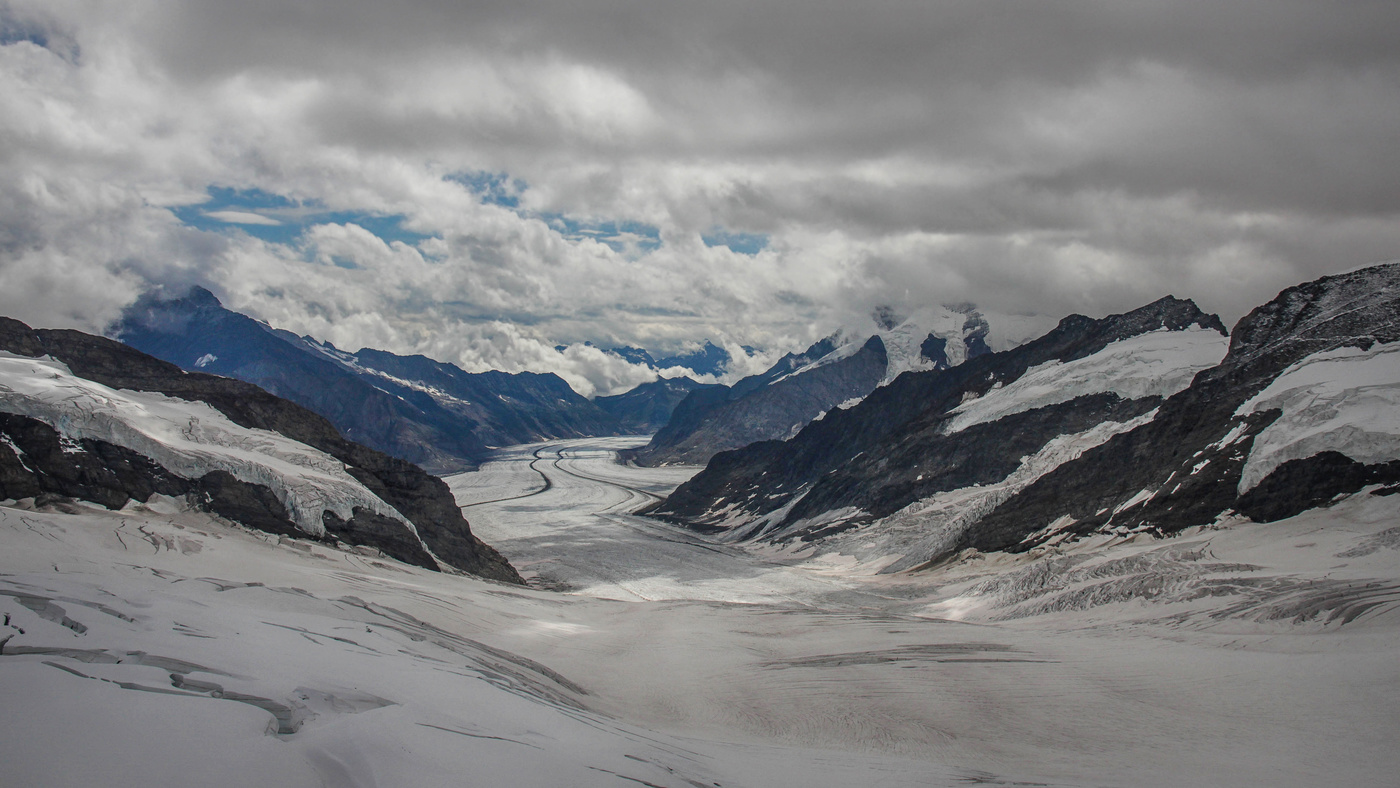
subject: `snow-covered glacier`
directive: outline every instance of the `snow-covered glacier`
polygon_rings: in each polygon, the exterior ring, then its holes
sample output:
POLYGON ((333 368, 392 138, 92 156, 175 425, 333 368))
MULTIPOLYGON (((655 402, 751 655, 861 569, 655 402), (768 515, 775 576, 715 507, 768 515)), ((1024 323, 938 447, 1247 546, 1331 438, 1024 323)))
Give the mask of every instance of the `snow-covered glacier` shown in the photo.
POLYGON ((49 424, 67 438, 100 440, 143 454, 178 476, 194 480, 214 470, 225 471, 241 481, 270 488, 300 529, 314 536, 324 535, 323 513, 329 511, 348 521, 357 506, 398 521, 415 534, 414 524, 349 474, 339 459, 274 432, 239 426, 206 403, 177 399, 156 393, 114 389, 73 374, 66 365, 49 357, 33 358, 0 352, 0 410, 34 418, 49 424))

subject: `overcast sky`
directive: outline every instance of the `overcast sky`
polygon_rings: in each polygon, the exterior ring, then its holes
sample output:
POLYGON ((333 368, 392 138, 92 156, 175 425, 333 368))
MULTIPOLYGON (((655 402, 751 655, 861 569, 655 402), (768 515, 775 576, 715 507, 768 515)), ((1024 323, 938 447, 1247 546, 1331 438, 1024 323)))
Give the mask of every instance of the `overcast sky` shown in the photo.
POLYGON ((344 347, 423 353, 470 368, 557 370, 585 394, 614 391, 645 379, 646 373, 571 343, 630 344, 665 351, 707 339, 778 353, 804 344, 883 305, 973 302, 991 313, 1104 316, 1174 293, 1232 322, 1288 285, 1400 254, 1400 2, 1176 0, 881 1, 749 0, 680 3, 651 0, 0 0, 0 312, 36 325, 100 330, 145 289, 205 284, 234 309, 344 347))

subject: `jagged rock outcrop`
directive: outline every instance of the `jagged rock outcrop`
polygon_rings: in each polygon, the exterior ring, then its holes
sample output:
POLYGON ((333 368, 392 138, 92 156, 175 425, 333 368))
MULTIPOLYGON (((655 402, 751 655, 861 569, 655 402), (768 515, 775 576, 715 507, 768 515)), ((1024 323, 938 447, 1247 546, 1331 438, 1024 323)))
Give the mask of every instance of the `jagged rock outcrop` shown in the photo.
MULTIPOLYGON (((1283 290, 1275 299, 1249 313, 1235 326, 1228 354, 1219 366, 1202 373, 1190 387, 1166 402, 1153 422, 1116 438, 1047 475, 988 515, 959 545, 983 550, 1026 549, 1064 534, 1072 536, 1106 529, 1141 530, 1168 533, 1212 522, 1231 509, 1265 521, 1287 517, 1368 485, 1400 482, 1400 465, 1393 455, 1378 462, 1359 461, 1329 450, 1281 463, 1254 486, 1242 490, 1242 477, 1260 435, 1286 414, 1278 408, 1251 410, 1244 405, 1278 381, 1291 366, 1323 354, 1350 349, 1363 352, 1400 339, 1400 264, 1389 264, 1324 278, 1283 290)), ((1363 430, 1356 427, 1342 439, 1360 448, 1363 430)))
MULTIPOLYGON (((412 524, 413 530, 381 513, 360 508, 320 523, 329 536, 378 547, 387 554, 410 563, 437 568, 424 547, 445 564, 488 578, 517 583, 523 581, 504 558, 472 535, 446 484, 410 463, 345 439, 325 418, 243 381, 184 370, 110 339, 67 330, 34 330, 17 321, 0 317, 0 350, 31 358, 47 356, 63 364, 76 376, 115 389, 158 393, 181 400, 206 403, 237 426, 277 433, 338 459, 344 471, 377 498, 412 524)), ((0 476, 6 484, 5 497, 27 497, 37 490, 119 507, 132 497, 146 500, 152 492, 189 496, 197 505, 253 527, 277 533, 309 534, 305 523, 295 523, 273 491, 215 470, 192 478, 176 474, 138 453, 97 439, 65 440, 54 424, 42 424, 32 417, 10 414, 5 424, 5 451, 0 451, 0 476)))
POLYGON ((1264 522, 1284 518, 1370 486, 1379 495, 1400 490, 1400 312, 1400 264, 1386 264, 1294 286, 1239 321, 1225 346, 1223 325, 1188 302, 1168 298, 1130 313, 1097 321, 1073 315, 1044 337, 1010 351, 987 354, 950 369, 905 375, 849 410, 829 414, 786 443, 768 442, 717 455, 706 469, 655 508, 654 514, 736 540, 756 539, 849 554, 895 572, 966 551, 1020 551, 1093 533, 1173 533, 1236 512, 1264 522), (1217 356, 1210 360, 1209 332, 1216 333, 1217 356))

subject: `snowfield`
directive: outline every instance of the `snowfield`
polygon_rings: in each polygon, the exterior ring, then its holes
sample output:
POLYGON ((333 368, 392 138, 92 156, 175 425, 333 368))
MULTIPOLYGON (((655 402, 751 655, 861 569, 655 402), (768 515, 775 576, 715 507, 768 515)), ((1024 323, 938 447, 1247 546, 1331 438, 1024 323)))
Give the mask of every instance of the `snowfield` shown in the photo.
POLYGON ((338 459, 274 432, 241 427, 205 403, 182 400, 155 393, 114 389, 72 374, 64 364, 49 358, 28 358, 0 351, 0 410, 32 417, 51 425, 69 439, 97 439, 141 453, 182 478, 197 479, 214 470, 226 471, 241 481, 270 487, 300 529, 312 535, 325 534, 322 513, 328 509, 347 521, 357 506, 400 521, 416 534, 414 526, 396 510, 352 477, 338 459))
POLYGON ((1276 468, 1289 460, 1306 458, 1324 451, 1336 451, 1362 463, 1386 462, 1400 455, 1400 343, 1377 344, 1368 350, 1346 348, 1314 354, 1290 366, 1265 389, 1238 409, 1237 416, 1277 408, 1283 414, 1256 436, 1239 484, 1241 494, 1253 488, 1276 468))
POLYGON ((1168 397, 1188 387, 1198 372, 1219 365, 1228 351, 1229 339, 1214 330, 1194 326, 1182 331, 1161 329, 1111 343, 1097 353, 1068 362, 1053 360, 1029 369, 1014 381, 957 407, 945 429, 949 435, 979 424, 993 422, 1007 416, 1099 393, 1112 392, 1126 399, 1137 399, 1150 396, 1168 397))
POLYGON ((449 478, 474 528, 538 585, 521 588, 419 570, 371 554, 254 533, 159 498, 118 512, 63 502, 36 510, 32 500, 0 503, 0 709, 0 784, 59 786, 623 786, 710 787, 1036 785, 1075 786, 1382 786, 1400 774, 1400 521, 1391 496, 1362 495, 1268 526, 1233 520, 1161 541, 1141 534, 1039 548, 1028 555, 976 555, 933 574, 857 575, 846 564, 757 555, 628 514, 685 479, 695 468, 632 469, 612 463, 613 452, 636 440, 598 439, 514 447, 477 472, 449 478))

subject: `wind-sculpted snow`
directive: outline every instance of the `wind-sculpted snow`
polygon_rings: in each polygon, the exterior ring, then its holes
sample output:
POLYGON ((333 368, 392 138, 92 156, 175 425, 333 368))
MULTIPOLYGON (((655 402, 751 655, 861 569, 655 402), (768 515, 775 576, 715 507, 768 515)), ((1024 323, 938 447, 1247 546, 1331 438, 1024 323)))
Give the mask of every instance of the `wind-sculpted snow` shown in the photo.
POLYGON ((46 357, 36 359, 0 352, 0 410, 31 417, 51 425, 68 438, 101 440, 145 455, 178 476, 193 480, 215 470, 226 471, 241 481, 271 488, 298 527, 310 535, 324 535, 323 513, 330 510, 343 520, 351 520, 356 506, 396 520, 415 533, 407 519, 346 472, 344 464, 327 454, 273 432, 239 426, 205 403, 184 401, 155 393, 113 389, 72 374, 65 365, 46 357))
POLYGON ((1349 347, 1314 354, 1290 366, 1262 391, 1239 408, 1237 416, 1278 408, 1283 414, 1256 436, 1237 487, 1245 494, 1286 461, 1307 458, 1325 451, 1335 451, 1361 463, 1386 462, 1400 457, 1400 343, 1378 344, 1368 349, 1349 347))
POLYGON ((1014 381, 957 407, 945 428, 947 433, 959 432, 973 425, 995 421, 1006 416, 1096 393, 1113 392, 1126 399, 1150 397, 1168 397, 1186 388, 1199 371, 1219 365, 1228 350, 1229 339, 1216 330, 1195 326, 1181 331, 1157 330, 1111 343, 1093 355, 1069 361, 1051 360, 1030 369, 1014 381))

